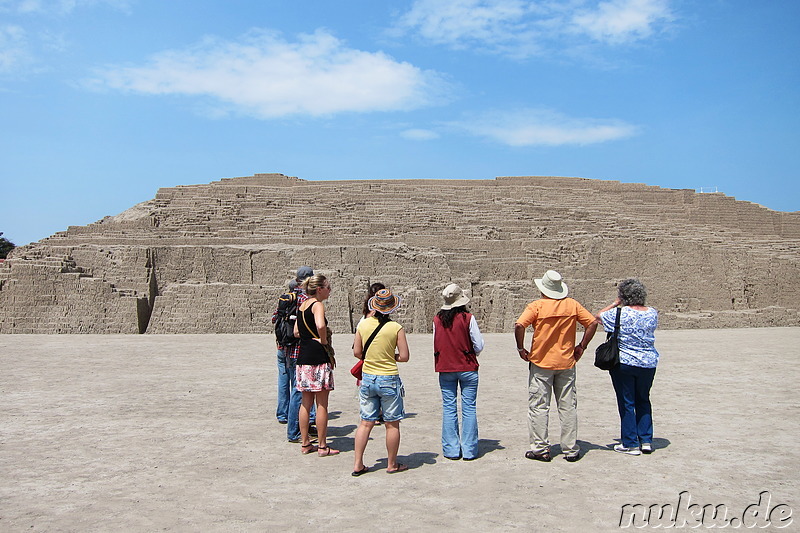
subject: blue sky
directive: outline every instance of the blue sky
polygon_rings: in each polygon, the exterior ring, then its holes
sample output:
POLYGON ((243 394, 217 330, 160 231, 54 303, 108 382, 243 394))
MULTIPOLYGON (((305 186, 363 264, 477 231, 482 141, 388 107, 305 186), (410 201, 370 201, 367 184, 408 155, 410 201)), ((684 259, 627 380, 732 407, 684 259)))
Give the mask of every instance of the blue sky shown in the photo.
POLYGON ((347 0, 279 1, 267 0, 0 0, 0 182, 3 200, 0 210, 0 232, 20 246, 75 225, 85 225, 154 197, 158 188, 275 171, 309 180, 346 179, 447 178, 489 179, 507 175, 556 175, 638 182, 672 188, 716 187, 722 193, 782 211, 800 211, 797 152, 800 147, 800 5, 796 0, 419 0, 403 1, 347 0))

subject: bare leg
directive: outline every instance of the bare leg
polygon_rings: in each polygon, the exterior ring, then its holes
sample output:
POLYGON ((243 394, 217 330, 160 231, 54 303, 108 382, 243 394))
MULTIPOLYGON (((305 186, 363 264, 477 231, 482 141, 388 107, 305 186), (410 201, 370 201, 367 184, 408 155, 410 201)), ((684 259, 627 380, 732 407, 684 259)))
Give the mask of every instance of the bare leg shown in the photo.
POLYGON ((327 435, 328 413, 328 401, 329 391, 325 390, 315 393, 317 406, 316 413, 316 424, 318 441, 320 448, 325 448, 327 444, 326 441, 327 435))
POLYGON ((299 423, 301 435, 301 443, 303 447, 308 447, 311 443, 309 436, 309 414, 314 401, 314 397, 315 393, 303 391, 299 413, 299 423))
POLYGON ((364 467, 363 456, 368 442, 371 431, 375 424, 375 421, 368 421, 362 419, 357 429, 355 437, 354 472, 360 472, 364 467))
POLYGON ((316 393, 316 426, 317 430, 319 455, 334 455, 340 452, 328 447, 326 442, 328 425, 328 403, 329 391, 325 390, 316 393))
POLYGON ((400 436, 400 421, 388 422, 390 421, 385 421, 386 435, 386 446, 388 457, 387 471, 393 471, 398 469, 397 456, 399 450, 400 436))

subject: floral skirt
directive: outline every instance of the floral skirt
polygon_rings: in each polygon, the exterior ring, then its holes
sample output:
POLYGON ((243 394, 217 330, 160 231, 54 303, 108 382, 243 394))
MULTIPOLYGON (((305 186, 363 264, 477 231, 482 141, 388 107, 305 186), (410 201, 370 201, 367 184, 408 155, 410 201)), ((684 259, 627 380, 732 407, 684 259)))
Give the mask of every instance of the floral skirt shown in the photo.
POLYGON ((319 392, 325 390, 334 390, 333 370, 329 362, 318 365, 298 365, 296 368, 296 388, 298 391, 311 392, 319 392))

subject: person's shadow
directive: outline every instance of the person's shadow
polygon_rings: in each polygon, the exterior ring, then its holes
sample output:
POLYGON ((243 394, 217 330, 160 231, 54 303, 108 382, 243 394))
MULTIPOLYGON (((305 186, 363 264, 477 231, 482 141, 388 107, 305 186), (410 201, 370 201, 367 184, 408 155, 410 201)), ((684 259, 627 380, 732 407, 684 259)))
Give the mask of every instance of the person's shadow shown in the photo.
MULTIPOLYGON (((666 448, 672 444, 668 439, 662 438, 654 438, 652 442, 652 447, 654 452, 657 450, 666 448)), ((621 439, 614 439, 615 442, 602 447, 605 451, 613 451, 613 449, 616 444, 621 444, 621 439)))
MULTIPOLYGON (((403 456, 398 456, 397 461, 408 466, 411 469, 418 468, 426 464, 436 464, 436 459, 439 454, 431 452, 417 452, 403 456)), ((375 466, 369 467, 372 469, 386 469, 388 465, 388 458, 381 458, 376 461, 375 466)))
MULTIPOLYGON (((592 451, 613 452, 614 445, 621 442, 620 439, 614 439, 615 443, 603 445, 593 443, 586 441, 580 440, 576 441, 581 451, 581 455, 586 455, 592 451)), ((654 452, 655 450, 667 448, 671 443, 668 439, 660 438, 654 438, 652 443, 654 452)), ((554 456, 561 453, 560 445, 557 444, 552 446, 552 455, 554 456)))
MULTIPOLYGON (((418 452, 403 456, 402 460, 398 455, 398 462, 405 464, 411 469, 418 468, 423 466, 436 464, 441 456, 439 453, 427 452, 418 452)), ((480 439, 478 443, 479 450, 478 455, 475 459, 479 459, 488 453, 498 450, 506 449, 501 445, 499 440, 484 439, 480 439)), ((378 464, 385 468, 388 461, 384 458, 379 460, 378 464)))
POLYGON ((354 424, 351 424, 343 426, 328 427, 328 432, 327 439, 334 448, 344 452, 350 452, 354 451, 354 447, 355 441, 354 437, 350 437, 351 434, 354 434, 358 426, 354 424))
POLYGON ((658 449, 663 449, 668 447, 671 445, 671 441, 667 439, 663 438, 654 438, 652 444, 654 451, 658 449))
POLYGON ((501 445, 499 440, 485 439, 479 439, 478 444, 478 453, 475 458, 469 459, 463 459, 466 461, 470 461, 479 459, 485 455, 494 451, 499 450, 505 449, 505 447, 501 445))
MULTIPOLYGON (((662 438, 654 438, 652 442, 652 447, 654 452, 657 450, 666 448, 672 444, 668 439, 662 438)), ((606 451, 614 451, 613 449, 616 444, 621 444, 621 439, 614 439, 614 443, 599 447, 606 451)))

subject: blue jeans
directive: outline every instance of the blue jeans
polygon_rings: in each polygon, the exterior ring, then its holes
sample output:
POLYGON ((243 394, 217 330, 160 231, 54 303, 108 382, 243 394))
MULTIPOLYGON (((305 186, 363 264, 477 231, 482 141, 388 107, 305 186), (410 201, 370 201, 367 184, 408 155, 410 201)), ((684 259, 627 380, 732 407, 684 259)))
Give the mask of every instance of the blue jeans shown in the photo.
POLYGON ((375 375, 363 373, 359 394, 360 402, 360 416, 362 420, 371 421, 377 421, 382 415, 385 422, 394 422, 402 420, 405 416, 404 409, 404 388, 399 375, 375 375))
POLYGON ((609 372, 615 390, 621 423, 621 440, 624 447, 637 448, 643 443, 651 443, 653 436, 652 409, 649 394, 655 376, 656 368, 644 368, 624 364, 620 364, 609 372))
POLYGON ((442 396, 442 447, 444 456, 450 458, 462 457, 466 459, 475 459, 478 455, 478 431, 476 411, 476 402, 479 378, 477 371, 466 371, 462 372, 439 372, 439 380, 442 396), (457 399, 459 385, 461 389, 461 402, 462 430, 459 434, 457 399))
MULTIPOLYGON (((286 362, 286 370, 290 391, 287 416, 287 440, 297 440, 301 438, 301 434, 299 424, 299 413, 302 397, 302 392, 298 391, 296 387, 296 366, 297 360, 287 356, 285 360, 286 362)), ((314 420, 316 415, 316 406, 313 405, 310 415, 310 420, 314 420)))
POLYGON ((277 353, 277 361, 278 383, 277 400, 276 417, 278 421, 287 422, 288 418, 287 413, 288 413, 290 394, 290 385, 286 365, 286 356, 283 348, 278 348, 277 353))

